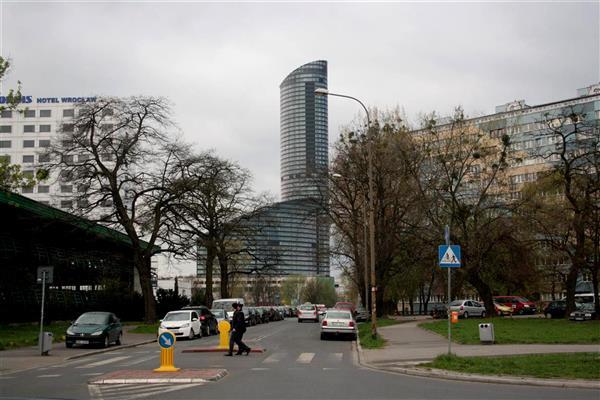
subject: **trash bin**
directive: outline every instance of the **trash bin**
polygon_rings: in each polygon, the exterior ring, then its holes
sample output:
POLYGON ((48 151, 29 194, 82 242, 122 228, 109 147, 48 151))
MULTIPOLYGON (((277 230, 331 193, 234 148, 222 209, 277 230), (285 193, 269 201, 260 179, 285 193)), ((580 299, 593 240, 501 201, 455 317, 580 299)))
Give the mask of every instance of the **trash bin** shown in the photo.
POLYGON ((43 332, 40 339, 41 343, 41 352, 43 355, 47 355, 48 353, 52 348, 53 337, 53 333, 51 332, 43 332))
POLYGON ((479 332, 480 340, 481 344, 493 344, 495 340, 494 329, 493 324, 491 323, 483 323, 479 324, 479 332))

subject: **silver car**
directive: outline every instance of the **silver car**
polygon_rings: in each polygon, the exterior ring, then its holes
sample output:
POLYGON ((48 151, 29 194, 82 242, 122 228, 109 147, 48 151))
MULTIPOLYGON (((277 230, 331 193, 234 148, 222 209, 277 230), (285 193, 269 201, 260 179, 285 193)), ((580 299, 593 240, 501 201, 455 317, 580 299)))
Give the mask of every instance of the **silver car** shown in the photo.
POLYGON ((470 317, 477 316, 483 318, 486 316, 486 311, 484 306, 480 303, 476 301, 472 300, 455 300, 450 303, 450 311, 458 312, 458 316, 466 319, 470 317))
POLYGON ((350 336, 354 341, 356 338, 356 324, 350 311, 332 309, 327 311, 321 323, 321 335, 320 333, 321 340, 325 340, 328 336, 335 335, 341 336, 342 335, 350 336))

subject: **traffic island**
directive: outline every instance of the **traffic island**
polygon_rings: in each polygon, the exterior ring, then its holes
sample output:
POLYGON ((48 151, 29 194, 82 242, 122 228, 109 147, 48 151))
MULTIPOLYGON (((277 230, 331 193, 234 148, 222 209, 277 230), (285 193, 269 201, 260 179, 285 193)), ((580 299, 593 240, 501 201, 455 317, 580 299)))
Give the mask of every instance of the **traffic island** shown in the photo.
POLYGON ((171 383, 175 384, 215 382, 223 378, 227 375, 227 370, 223 369, 182 369, 176 372, 163 373, 150 370, 123 370, 115 371, 99 376, 93 378, 88 381, 89 384, 97 385, 114 384, 160 384, 171 383))
MULTIPOLYGON (((222 352, 224 353, 229 351, 229 349, 227 348, 209 347, 200 347, 198 348, 188 348, 181 351, 183 353, 211 353, 222 352)), ((250 352, 253 353, 263 353, 267 350, 266 349, 260 348, 251 348, 250 352)))

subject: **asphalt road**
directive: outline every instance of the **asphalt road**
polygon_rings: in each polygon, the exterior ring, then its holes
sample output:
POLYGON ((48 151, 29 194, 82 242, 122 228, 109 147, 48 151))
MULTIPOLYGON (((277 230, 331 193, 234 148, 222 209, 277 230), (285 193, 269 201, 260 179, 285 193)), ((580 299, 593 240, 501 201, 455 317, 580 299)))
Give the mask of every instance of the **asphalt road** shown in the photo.
POLYGON ((87 399, 104 400, 127 399, 295 399, 538 399, 598 399, 600 394, 593 390, 560 389, 522 386, 480 384, 404 376, 367 369, 357 365, 352 342, 343 340, 320 341, 319 325, 315 323, 298 324, 294 319, 251 327, 243 338, 249 346, 267 348, 264 354, 253 353, 249 356, 224 357, 221 353, 179 353, 184 348, 218 344, 218 338, 214 337, 178 342, 176 346, 175 366, 182 368, 226 368, 229 372, 227 377, 216 383, 177 385, 148 384, 142 385, 87 385, 87 379, 119 369, 153 369, 159 365, 159 350, 156 344, 148 345, 101 354, 70 361, 64 364, 0 376, 0 399, 87 399))

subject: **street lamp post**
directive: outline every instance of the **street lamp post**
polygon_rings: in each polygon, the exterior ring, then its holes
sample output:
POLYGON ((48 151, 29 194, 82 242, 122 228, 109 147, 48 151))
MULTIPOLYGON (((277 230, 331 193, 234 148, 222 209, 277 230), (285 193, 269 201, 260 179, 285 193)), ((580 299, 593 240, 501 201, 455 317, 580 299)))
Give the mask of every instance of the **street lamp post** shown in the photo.
POLYGON ((361 101, 354 97, 346 95, 333 93, 324 88, 317 88, 314 95, 327 96, 332 96, 345 98, 353 100, 359 103, 365 111, 367 119, 367 136, 368 144, 367 148, 368 154, 368 182, 369 190, 368 201, 369 211, 370 255, 371 289, 371 315, 372 327, 371 332, 373 337, 377 336, 376 306, 377 288, 376 284, 375 261, 375 234, 374 211, 374 200, 373 196, 374 190, 373 167, 373 143, 371 121, 369 111, 361 101))

